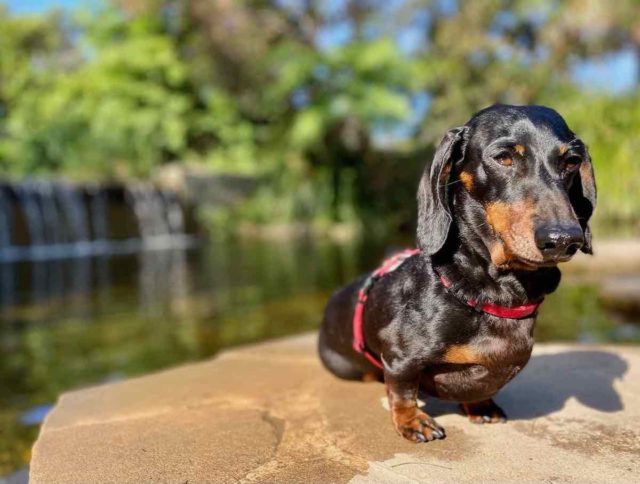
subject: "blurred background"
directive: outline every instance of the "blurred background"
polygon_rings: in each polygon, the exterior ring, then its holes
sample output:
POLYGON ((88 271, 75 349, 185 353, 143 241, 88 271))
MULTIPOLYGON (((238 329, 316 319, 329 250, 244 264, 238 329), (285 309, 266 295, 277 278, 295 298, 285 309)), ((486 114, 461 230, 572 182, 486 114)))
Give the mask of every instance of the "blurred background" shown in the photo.
MULTIPOLYGON (((217 0, 151 1, 6 0, 0 3, 0 479, 26 467, 40 421, 62 391, 118 379, 210 356, 225 347, 316 328, 331 290, 376 264, 392 245, 412 245, 415 222, 415 194, 421 170, 445 130, 464 123, 475 111, 495 102, 549 105, 559 111, 590 147, 598 182, 599 204, 592 224, 596 240, 640 237, 640 96, 640 2, 633 0, 485 0, 217 0)), ((610 301, 602 287, 611 284, 640 288, 640 270, 626 266, 623 279, 615 271, 594 272, 568 267, 565 285, 543 307, 536 336, 538 340, 640 343, 640 303, 633 299, 610 301)))

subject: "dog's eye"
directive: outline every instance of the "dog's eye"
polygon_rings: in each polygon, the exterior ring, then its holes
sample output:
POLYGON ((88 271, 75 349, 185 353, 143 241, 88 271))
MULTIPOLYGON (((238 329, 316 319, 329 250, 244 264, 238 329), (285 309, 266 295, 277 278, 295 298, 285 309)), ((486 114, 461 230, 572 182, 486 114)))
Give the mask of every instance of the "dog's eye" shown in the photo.
POLYGON ((562 163, 565 171, 570 172, 574 171, 578 168, 582 161, 582 160, 583 159, 578 156, 575 155, 565 158, 562 163))
POLYGON ((508 151, 502 151, 492 156, 494 157, 492 158, 499 163, 504 166, 511 166, 513 163, 513 158, 512 154, 508 151))

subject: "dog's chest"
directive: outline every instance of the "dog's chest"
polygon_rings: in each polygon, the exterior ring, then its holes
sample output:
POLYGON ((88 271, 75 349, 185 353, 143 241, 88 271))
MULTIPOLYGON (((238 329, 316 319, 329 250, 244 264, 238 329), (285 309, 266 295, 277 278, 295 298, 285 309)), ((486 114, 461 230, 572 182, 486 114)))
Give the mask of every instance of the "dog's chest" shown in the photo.
POLYGON ((444 363, 463 364, 476 364, 488 367, 497 367, 524 364, 528 361, 533 345, 532 329, 535 322, 534 317, 522 320, 511 320, 493 318, 475 335, 463 343, 448 345, 443 356, 444 363))
POLYGON ((512 320, 503 324, 491 325, 465 343, 451 345, 445 350, 442 360, 445 365, 433 373, 433 382, 439 397, 463 401, 475 401, 489 397, 495 393, 525 366, 531 354, 533 343, 531 332, 534 322, 532 317, 531 320, 512 320))

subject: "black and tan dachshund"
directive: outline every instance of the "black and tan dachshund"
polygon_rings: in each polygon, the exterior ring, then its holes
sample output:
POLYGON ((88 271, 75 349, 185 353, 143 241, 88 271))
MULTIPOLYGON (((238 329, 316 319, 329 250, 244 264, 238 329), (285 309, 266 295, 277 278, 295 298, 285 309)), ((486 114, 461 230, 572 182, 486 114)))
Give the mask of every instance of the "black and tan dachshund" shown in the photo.
POLYGON ((475 114, 464 126, 448 130, 423 174, 418 189, 417 245, 420 249, 390 263, 376 273, 360 278, 334 293, 326 308, 319 339, 321 362, 335 375, 343 379, 385 381, 393 423, 399 434, 416 443, 445 437, 444 430, 416 405, 418 392, 459 403, 472 422, 503 422, 506 416, 491 398, 526 365, 531 355, 537 306, 560 284, 558 263, 567 261, 579 250, 592 253, 591 235, 588 223, 596 204, 596 190, 591 160, 585 144, 572 132, 558 112, 543 106, 494 105, 475 114))

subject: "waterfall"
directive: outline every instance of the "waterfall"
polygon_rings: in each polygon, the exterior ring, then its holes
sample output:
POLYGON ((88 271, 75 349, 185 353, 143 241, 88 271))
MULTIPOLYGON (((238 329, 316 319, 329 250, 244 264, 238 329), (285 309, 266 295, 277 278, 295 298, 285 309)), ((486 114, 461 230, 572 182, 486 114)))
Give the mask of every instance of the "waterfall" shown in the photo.
POLYGON ((168 222, 168 216, 166 212, 166 207, 160 192, 157 190, 148 190, 147 195, 149 200, 150 208, 152 213, 153 227, 155 227, 156 235, 167 235, 171 234, 168 222))
POLYGON ((5 187, 0 187, 0 250, 9 247, 11 244, 12 236, 13 214, 13 209, 12 204, 6 193, 5 187))
POLYGON ((183 247, 194 242, 186 232, 184 204, 174 193, 160 190, 150 184, 138 184, 120 187, 106 187, 94 184, 84 186, 60 181, 28 181, 16 183, 6 182, 0 184, 0 262, 20 260, 43 260, 103 254, 132 252, 144 249, 158 249, 183 247), (135 220, 135 230, 128 229, 127 220, 135 220), (120 235, 111 239, 111 227, 117 230, 120 235))
POLYGON ((44 225, 41 212, 34 194, 33 185, 30 181, 20 184, 15 187, 15 192, 17 199, 18 205, 23 214, 29 237, 30 246, 44 245, 44 237, 43 233, 44 225))
POLYGON ((58 205, 55 200, 54 195, 56 188, 52 183, 46 182, 35 182, 33 186, 34 191, 34 195, 37 201, 42 216, 44 240, 44 243, 48 245, 62 243, 64 242, 64 230, 59 221, 60 217, 58 210, 58 205))
POLYGON ((151 186, 143 185, 137 185, 128 188, 127 193, 129 202, 136 217, 139 234, 143 240, 159 236, 180 235, 184 233, 183 213, 183 209, 177 198, 173 197, 173 201, 168 204, 166 200, 171 197, 158 190, 151 186))
POLYGON ((143 239, 151 235, 148 230, 147 215, 143 198, 143 193, 141 187, 136 185, 125 188, 125 199, 130 207, 135 217, 138 230, 139 237, 143 239))
POLYGON ((55 192, 58 200, 63 208, 63 218, 66 222, 67 234, 67 241, 76 243, 89 240, 88 219, 83 199, 78 189, 64 184, 60 184, 55 192))
POLYGON ((169 233, 174 234, 181 234, 185 232, 184 213, 177 197, 172 193, 165 191, 160 192, 164 206, 164 210, 167 216, 167 221, 169 233))
POLYGON ((96 241, 105 241, 109 238, 107 216, 107 205, 108 203, 106 191, 99 187, 93 186, 88 189, 89 201, 89 207, 93 240, 96 241))

